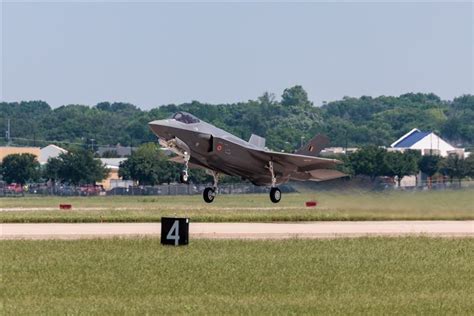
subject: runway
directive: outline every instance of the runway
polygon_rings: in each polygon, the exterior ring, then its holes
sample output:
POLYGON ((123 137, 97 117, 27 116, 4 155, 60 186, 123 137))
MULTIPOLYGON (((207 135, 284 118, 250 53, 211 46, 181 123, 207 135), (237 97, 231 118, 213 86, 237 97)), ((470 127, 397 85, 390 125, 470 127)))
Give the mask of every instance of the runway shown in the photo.
MULTIPOLYGON (((337 221, 331 222, 262 223, 190 223, 190 238, 221 239, 276 239, 299 238, 331 238, 377 236, 417 236, 442 237, 474 237, 474 221, 337 221)), ((160 223, 74 223, 68 224, 64 223, 39 223, 37 224, 0 224, 0 239, 4 240, 13 239, 72 239, 95 238, 128 237, 160 237, 160 223)))

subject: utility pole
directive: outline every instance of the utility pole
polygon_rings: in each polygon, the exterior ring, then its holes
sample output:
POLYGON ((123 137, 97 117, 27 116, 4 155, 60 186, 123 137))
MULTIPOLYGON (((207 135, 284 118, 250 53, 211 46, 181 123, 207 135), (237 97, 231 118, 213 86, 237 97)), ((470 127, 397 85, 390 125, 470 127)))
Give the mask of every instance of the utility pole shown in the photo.
POLYGON ((7 122, 7 129, 5 133, 6 141, 7 139, 7 146, 10 146, 11 142, 11 138, 10 125, 10 120, 8 117, 7 122))

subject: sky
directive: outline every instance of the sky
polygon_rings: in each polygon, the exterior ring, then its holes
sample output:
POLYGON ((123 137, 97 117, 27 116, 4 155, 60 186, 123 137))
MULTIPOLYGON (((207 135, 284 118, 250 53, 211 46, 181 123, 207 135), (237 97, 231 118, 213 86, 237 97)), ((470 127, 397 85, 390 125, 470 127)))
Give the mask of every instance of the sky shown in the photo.
POLYGON ((144 109, 172 103, 177 104, 194 100, 211 103, 231 103, 255 99, 266 91, 274 93, 278 100, 284 89, 296 85, 302 85, 315 105, 349 96, 398 95, 409 92, 432 92, 447 100, 474 91, 474 6, 472 2, 312 2, 299 3, 279 2, 161 2, 151 1, 138 3, 102 1, 3 2, 1 6, 1 83, 0 96, 2 101, 43 100, 56 107, 67 104, 94 105, 103 101, 130 102, 144 109))

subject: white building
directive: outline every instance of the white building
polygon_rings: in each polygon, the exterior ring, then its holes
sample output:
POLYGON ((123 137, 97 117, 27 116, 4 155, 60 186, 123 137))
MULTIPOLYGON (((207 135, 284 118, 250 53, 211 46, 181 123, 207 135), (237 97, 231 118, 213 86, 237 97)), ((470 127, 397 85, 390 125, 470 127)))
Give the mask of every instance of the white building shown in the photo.
MULTIPOLYGON (((470 153, 465 151, 464 148, 456 148, 445 141, 433 132, 423 132, 415 128, 400 138, 390 145, 390 148, 387 148, 388 151, 404 151, 409 149, 412 150, 419 150, 422 155, 439 155, 444 157, 455 154, 462 158, 467 158, 470 153)), ((404 176, 401 182, 401 187, 409 187, 417 185, 421 181, 425 180, 421 172, 416 176, 404 176)))
POLYGON ((430 155, 428 154, 439 155, 445 157, 451 154, 456 154, 464 158, 464 149, 460 148, 456 148, 451 145, 445 141, 433 132, 423 132, 415 128, 391 144, 389 150, 396 150, 403 151, 408 149, 421 151, 421 155, 430 155))
POLYGON ((55 145, 51 144, 47 146, 40 149, 39 162, 42 165, 47 163, 48 159, 57 157, 62 153, 66 153, 68 152, 64 149, 55 145))

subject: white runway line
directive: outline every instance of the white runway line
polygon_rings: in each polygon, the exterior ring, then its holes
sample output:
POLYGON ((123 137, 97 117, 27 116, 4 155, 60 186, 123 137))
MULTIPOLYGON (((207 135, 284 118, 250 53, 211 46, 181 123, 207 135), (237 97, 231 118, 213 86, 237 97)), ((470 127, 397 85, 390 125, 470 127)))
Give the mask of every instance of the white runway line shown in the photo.
MULTIPOLYGON (((474 221, 350 221, 316 222, 286 223, 196 223, 190 222, 190 238, 235 239, 274 239, 297 238, 327 238, 377 236, 412 236, 420 235, 434 237, 474 237, 474 221)), ((95 238, 151 236, 160 237, 161 223, 36 223, 34 224, 0 224, 0 239, 72 239, 95 238)))

